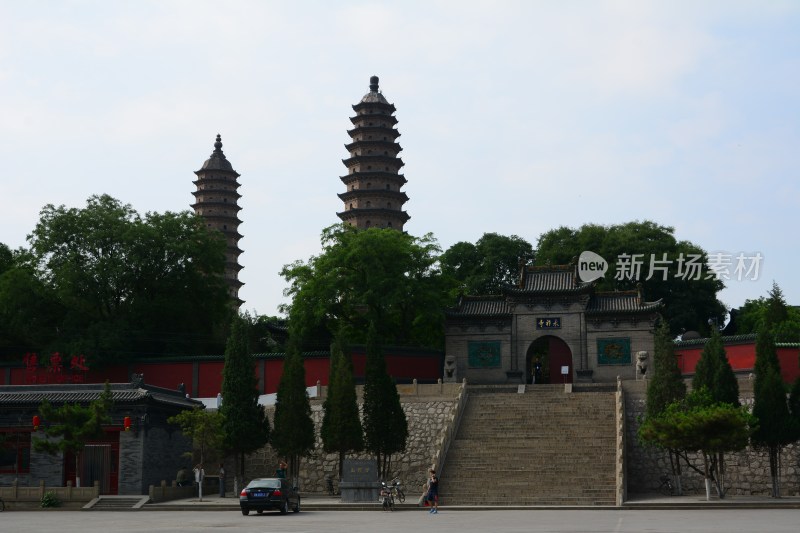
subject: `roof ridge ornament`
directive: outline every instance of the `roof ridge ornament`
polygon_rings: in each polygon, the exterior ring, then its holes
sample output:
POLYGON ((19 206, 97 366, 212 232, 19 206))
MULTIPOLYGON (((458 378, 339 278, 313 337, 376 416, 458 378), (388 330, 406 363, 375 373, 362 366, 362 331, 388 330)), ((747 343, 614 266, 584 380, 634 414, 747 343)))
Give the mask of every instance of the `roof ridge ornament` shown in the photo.
POLYGON ((379 77, 375 75, 374 75, 370 77, 370 82, 369 89, 370 87, 370 92, 379 92, 379 77))
POLYGON ((216 137, 216 141, 214 144, 214 153, 213 151, 212 156, 215 154, 220 154, 223 158, 224 156, 222 149, 221 135, 218 133, 216 137))

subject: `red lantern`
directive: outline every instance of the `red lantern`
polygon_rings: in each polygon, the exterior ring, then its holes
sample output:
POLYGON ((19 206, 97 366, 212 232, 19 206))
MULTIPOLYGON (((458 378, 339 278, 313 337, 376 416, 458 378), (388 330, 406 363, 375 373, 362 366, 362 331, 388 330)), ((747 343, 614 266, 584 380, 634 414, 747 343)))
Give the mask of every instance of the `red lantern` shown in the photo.
POLYGON ((40 424, 40 418, 38 415, 34 415, 32 420, 33 428, 34 430, 38 430, 38 428, 40 424))
POLYGON ((125 431, 129 431, 131 428, 131 419, 129 416, 125 416, 123 422, 125 431))

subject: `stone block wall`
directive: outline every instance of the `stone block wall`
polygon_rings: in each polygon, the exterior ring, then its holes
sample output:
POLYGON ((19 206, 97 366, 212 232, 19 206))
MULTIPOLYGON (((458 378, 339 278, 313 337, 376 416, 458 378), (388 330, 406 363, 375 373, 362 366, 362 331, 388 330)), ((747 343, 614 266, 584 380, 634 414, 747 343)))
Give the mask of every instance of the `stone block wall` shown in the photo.
MULTIPOLYGON (((399 477, 406 487, 406 494, 415 494, 417 486, 421 487, 426 478, 439 442, 446 430, 446 424, 452 419, 457 401, 456 395, 461 386, 443 386, 441 394, 407 395, 401 394, 401 403, 408 421, 409 434, 405 452, 393 455, 391 459, 393 475, 399 477)), ((334 481, 334 487, 338 486, 338 454, 327 454, 323 452, 320 430, 323 415, 322 400, 313 400, 311 406, 316 435, 316 446, 311 456, 302 460, 300 475, 300 490, 305 493, 326 493, 326 476, 330 476, 334 481)), ((248 480, 258 477, 273 476, 279 460, 274 450, 269 445, 246 458, 245 476, 248 480)), ((361 453, 347 457, 356 459, 372 459, 371 455, 361 453)), ((227 484, 230 489, 233 483, 233 472, 231 468, 227 484)), ((268 408, 267 412, 272 424, 274 412, 273 408, 268 408)), ((438 385, 420 385, 419 388, 427 387, 431 389, 438 388, 438 385)))
MULTIPOLYGON (((193 449, 191 441, 173 427, 156 426, 148 429, 145 433, 140 431, 140 436, 144 435, 142 442, 142 450, 146 458, 141 467, 141 475, 138 486, 129 494, 147 494, 150 485, 160 485, 161 481, 165 480, 169 483, 176 479, 177 473, 182 466, 186 466, 191 471, 193 466, 190 459, 184 456, 185 451, 193 449)), ((215 466, 205 465, 205 472, 216 471, 215 466)), ((123 494, 121 486, 119 494, 123 494)))

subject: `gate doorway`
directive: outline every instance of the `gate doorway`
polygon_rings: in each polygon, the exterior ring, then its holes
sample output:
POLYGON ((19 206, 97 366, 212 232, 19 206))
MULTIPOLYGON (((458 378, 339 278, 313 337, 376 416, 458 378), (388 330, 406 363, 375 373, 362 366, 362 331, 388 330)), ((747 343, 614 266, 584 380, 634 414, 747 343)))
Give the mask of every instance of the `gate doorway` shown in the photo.
MULTIPOLYGON (((80 479, 80 486, 85 487, 92 486, 96 480, 99 484, 100 494, 107 495, 118 495, 119 459, 119 432, 107 433, 103 440, 93 441, 85 445, 77 465, 80 479)), ((76 464, 74 454, 66 453, 64 457, 65 461, 64 467, 65 481, 71 481, 76 487, 76 464)))
POLYGON ((558 337, 547 335, 537 339, 529 346, 526 356, 526 382, 532 384, 550 383, 555 384, 573 382, 572 354, 568 345, 558 337), (562 367, 567 367, 567 374, 562 376, 562 367))

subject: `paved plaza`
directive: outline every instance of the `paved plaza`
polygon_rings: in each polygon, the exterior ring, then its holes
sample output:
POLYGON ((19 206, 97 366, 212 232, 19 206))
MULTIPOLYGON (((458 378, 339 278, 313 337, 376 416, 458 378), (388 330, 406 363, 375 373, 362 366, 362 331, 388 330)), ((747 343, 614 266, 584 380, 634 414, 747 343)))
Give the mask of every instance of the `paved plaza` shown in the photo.
POLYGON ((245 516, 236 511, 203 512, 181 511, 166 512, 154 511, 123 512, 51 511, 21 511, 0 513, 0 531, 12 533, 75 533, 98 532, 122 533, 145 532, 152 533, 214 531, 301 533, 332 532, 363 533, 402 533, 428 531, 439 533, 487 532, 608 533, 662 533, 721 532, 727 533, 780 532, 797 532, 800 522, 800 509, 705 509, 653 510, 552 510, 442 511, 437 515, 430 515, 426 510, 414 509, 387 513, 379 511, 305 511, 284 516, 274 513, 245 516))

